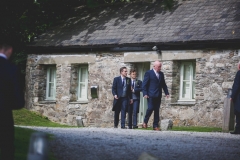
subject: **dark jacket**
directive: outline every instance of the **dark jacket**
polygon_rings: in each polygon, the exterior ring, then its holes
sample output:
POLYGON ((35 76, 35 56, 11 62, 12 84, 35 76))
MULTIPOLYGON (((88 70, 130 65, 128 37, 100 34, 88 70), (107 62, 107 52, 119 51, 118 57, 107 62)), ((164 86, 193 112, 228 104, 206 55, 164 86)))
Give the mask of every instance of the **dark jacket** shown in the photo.
MULTIPOLYGON (((113 96, 117 95, 119 99, 122 95, 123 91, 123 86, 121 76, 118 77, 115 77, 113 81, 112 90, 112 92, 113 96)), ((131 79, 127 77, 126 78, 127 92, 126 94, 129 99, 132 99, 131 84, 131 79)), ((114 98, 112 111, 115 111, 116 107, 119 105, 118 100, 114 98)))
MULTIPOLYGON (((140 80, 136 80, 134 88, 134 94, 136 95, 139 100, 140 98, 140 93, 142 90, 142 81, 140 80)), ((132 85, 132 81, 131 79, 131 83, 132 85)))
POLYGON ((7 60, 1 57, 0 58, 0 127, 4 127, 5 128, 9 127, 13 127, 14 122, 13 124, 12 110, 16 109, 20 109, 24 107, 24 94, 23 89, 20 85, 20 74, 17 69, 15 65, 12 64, 7 60))
POLYGON ((233 86, 232 87, 232 93, 231 97, 233 101, 234 105, 234 109, 239 112, 240 112, 240 71, 238 71, 235 77, 233 86))
POLYGON ((170 95, 169 94, 165 81, 164 75, 160 70, 159 75, 159 80, 157 77, 154 71, 155 70, 150 70, 145 73, 144 78, 142 85, 143 91, 143 96, 147 95, 151 98, 155 98, 160 97, 161 99, 162 95, 162 89, 163 89, 166 95, 170 95))

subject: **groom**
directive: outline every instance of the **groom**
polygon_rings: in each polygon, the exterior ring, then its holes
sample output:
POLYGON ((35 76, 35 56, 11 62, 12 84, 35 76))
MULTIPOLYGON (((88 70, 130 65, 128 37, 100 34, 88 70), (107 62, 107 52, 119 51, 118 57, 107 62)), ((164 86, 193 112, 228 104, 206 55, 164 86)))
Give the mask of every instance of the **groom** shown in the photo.
POLYGON ((126 129, 125 126, 126 113, 128 109, 129 99, 131 105, 133 101, 132 99, 131 84, 131 79, 127 77, 127 68, 125 67, 121 67, 120 70, 120 76, 114 78, 112 89, 112 93, 114 97, 113 111, 115 111, 114 116, 114 128, 116 128, 118 127, 119 119, 119 115, 121 110, 121 127, 122 129, 126 129))
POLYGON ((162 89, 163 89, 167 98, 169 98, 169 94, 165 81, 164 75, 161 71, 162 64, 158 61, 155 61, 153 67, 153 69, 148 71, 145 73, 143 82, 142 86, 143 90, 143 94, 144 98, 146 98, 148 102, 148 108, 144 119, 143 128, 147 128, 147 124, 152 113, 154 110, 154 115, 153 130, 158 131, 160 131, 160 129, 158 125, 159 121, 159 111, 161 102, 162 94, 162 89))

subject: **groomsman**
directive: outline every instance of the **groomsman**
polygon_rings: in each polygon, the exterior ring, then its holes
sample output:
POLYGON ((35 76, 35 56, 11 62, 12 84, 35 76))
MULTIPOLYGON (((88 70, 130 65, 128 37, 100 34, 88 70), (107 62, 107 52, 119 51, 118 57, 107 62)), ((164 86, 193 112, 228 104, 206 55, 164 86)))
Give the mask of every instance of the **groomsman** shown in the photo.
POLYGON ((161 102, 162 94, 162 89, 163 89, 167 98, 169 97, 169 93, 166 85, 164 75, 161 71, 162 64, 158 61, 155 61, 154 64, 153 69, 148 71, 145 73, 143 82, 142 86, 143 90, 143 94, 144 98, 146 98, 148 102, 148 108, 144 119, 143 128, 147 128, 147 124, 152 113, 154 110, 154 117, 153 126, 153 130, 158 131, 160 131, 159 124, 158 126, 159 120, 159 111, 161 102))
POLYGON ((135 69, 131 69, 130 71, 131 83, 131 87, 133 103, 131 104, 130 105, 128 109, 128 118, 129 122, 128 123, 129 129, 132 129, 133 126, 133 129, 138 128, 137 123, 137 116, 139 112, 140 97, 140 93, 142 90, 142 81, 139 80, 135 77, 137 77, 137 73, 135 69))
POLYGON ((0 44, 0 99, 0 153, 1 151, 0 159, 5 160, 13 160, 14 158, 14 123, 13 119, 12 110, 20 109, 24 107, 24 95, 23 88, 20 83, 19 72, 16 66, 11 63, 10 63, 9 59, 12 54, 12 50, 13 50, 12 46, 11 46, 7 44, 0 44))
POLYGON ((240 134, 240 61, 238 64, 238 72, 237 72, 235 77, 233 86, 232 87, 232 91, 231 100, 233 101, 234 107, 234 111, 236 119, 236 123, 234 132, 229 132, 232 134, 240 134))
POLYGON ((126 111, 127 113, 129 103, 132 104, 132 100, 131 83, 131 79, 127 77, 127 68, 125 67, 121 67, 120 70, 120 76, 114 78, 112 89, 112 93, 114 97, 114 102, 113 109, 111 110, 115 111, 114 116, 114 128, 117 128, 118 126, 119 120, 119 116, 121 110, 121 127, 122 129, 126 129, 125 127, 126 111))

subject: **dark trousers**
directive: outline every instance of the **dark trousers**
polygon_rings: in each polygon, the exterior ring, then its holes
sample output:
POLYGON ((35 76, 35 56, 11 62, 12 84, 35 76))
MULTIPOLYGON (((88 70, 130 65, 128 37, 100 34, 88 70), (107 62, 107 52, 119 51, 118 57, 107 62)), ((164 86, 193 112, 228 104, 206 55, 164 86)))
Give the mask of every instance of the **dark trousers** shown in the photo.
POLYGON ((240 133, 240 112, 236 110, 234 112, 236 117, 236 121, 235 130, 239 131, 240 133))
POLYGON ((118 126, 119 120, 119 115, 121 111, 121 127, 125 127, 126 111, 127 111, 128 99, 127 97, 120 97, 118 101, 121 101, 119 102, 120 104, 118 108, 116 108, 114 115, 114 125, 117 126, 118 126))
POLYGON ((159 112, 161 101, 161 97, 157 97, 159 98, 150 98, 146 99, 148 100, 148 108, 146 112, 146 115, 144 119, 144 123, 146 123, 147 124, 152 113, 154 110, 154 115, 153 128, 158 127, 159 119, 159 112))
POLYGON ((129 128, 132 128, 132 124, 133 126, 137 126, 137 117, 139 109, 139 105, 140 101, 138 99, 134 99, 133 102, 133 104, 130 104, 129 108, 128 109, 128 120, 129 120, 128 124, 129 128))
POLYGON ((13 126, 11 127, 7 127, 3 126, 5 127, 0 126, 0 154, 1 152, 0 160, 13 160, 14 158, 14 130, 13 126))

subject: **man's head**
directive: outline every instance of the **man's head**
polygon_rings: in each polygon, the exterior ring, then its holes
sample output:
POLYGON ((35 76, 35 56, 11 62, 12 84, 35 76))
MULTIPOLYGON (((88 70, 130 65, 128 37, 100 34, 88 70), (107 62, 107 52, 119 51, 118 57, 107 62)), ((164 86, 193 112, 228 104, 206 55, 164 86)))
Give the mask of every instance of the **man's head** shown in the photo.
POLYGON ((127 75, 127 68, 126 67, 122 67, 121 66, 120 71, 121 76, 126 77, 127 75))
POLYGON ((7 44, 0 44, 0 53, 1 53, 5 54, 8 59, 9 59, 12 54, 12 50, 13 50, 12 46, 7 44))
POLYGON ((158 72, 162 71, 161 70, 162 65, 160 61, 155 61, 153 65, 154 70, 158 72))
POLYGON ((137 71, 135 69, 131 69, 130 72, 130 76, 132 79, 136 79, 137 75, 137 71))

